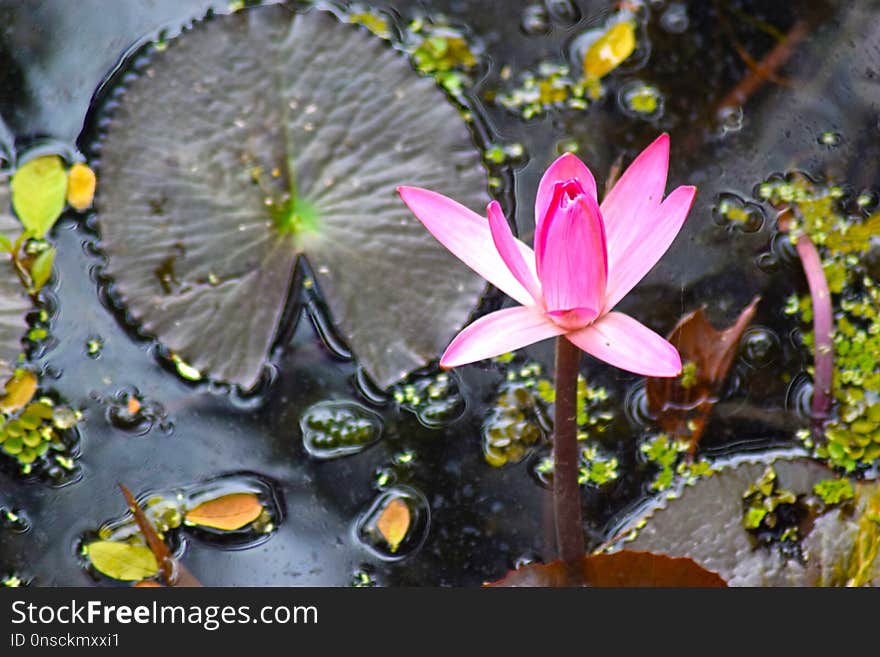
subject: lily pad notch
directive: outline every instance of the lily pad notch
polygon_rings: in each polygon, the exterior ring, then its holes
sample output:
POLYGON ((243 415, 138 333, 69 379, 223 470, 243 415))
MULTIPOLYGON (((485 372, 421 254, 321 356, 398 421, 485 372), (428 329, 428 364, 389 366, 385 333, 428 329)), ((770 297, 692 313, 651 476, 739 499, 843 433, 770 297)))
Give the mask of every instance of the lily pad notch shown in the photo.
POLYGON ((149 57, 104 110, 103 130, 96 147, 101 180, 96 217, 112 292, 145 334, 155 337, 170 353, 205 376, 249 389, 256 385, 281 331, 299 257, 305 256, 335 324, 367 374, 383 389, 436 358, 478 305, 485 284, 444 250, 409 212, 394 192, 399 184, 424 186, 453 195, 478 212, 489 202, 487 175, 465 120, 433 79, 419 76, 405 56, 362 28, 340 22, 332 13, 315 9, 303 12, 273 4, 206 19, 149 57))

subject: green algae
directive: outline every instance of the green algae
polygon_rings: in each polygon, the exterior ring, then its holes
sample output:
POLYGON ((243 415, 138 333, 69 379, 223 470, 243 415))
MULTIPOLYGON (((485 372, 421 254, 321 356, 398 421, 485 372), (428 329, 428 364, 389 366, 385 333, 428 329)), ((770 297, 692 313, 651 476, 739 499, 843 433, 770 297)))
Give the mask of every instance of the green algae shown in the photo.
POLYGON ((849 479, 844 478, 838 479, 830 479, 821 481, 815 484, 812 491, 822 500, 825 505, 836 505, 846 501, 851 500, 855 497, 855 492, 849 479))
POLYGON ((664 432, 648 438, 638 447, 645 461, 657 469, 657 473, 649 486, 651 491, 660 492, 669 490, 675 482, 677 477, 682 477, 686 485, 691 485, 696 482, 698 478, 713 474, 714 470, 709 462, 704 459, 693 461, 688 461, 689 444, 688 440, 676 439, 664 432))

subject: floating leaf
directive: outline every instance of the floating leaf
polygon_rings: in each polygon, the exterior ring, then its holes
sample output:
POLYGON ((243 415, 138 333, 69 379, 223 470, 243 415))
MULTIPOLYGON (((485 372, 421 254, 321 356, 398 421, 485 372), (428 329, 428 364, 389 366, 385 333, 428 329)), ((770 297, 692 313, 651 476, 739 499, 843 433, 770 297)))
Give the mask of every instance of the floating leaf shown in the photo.
POLYGON ((30 235, 37 238, 43 238, 49 231, 60 216, 65 207, 67 188, 67 173, 60 157, 56 155, 46 155, 32 159, 17 169, 11 180, 12 202, 15 212, 30 235))
POLYGON ((649 410, 658 421, 663 430, 690 442, 691 452, 695 449, 729 372, 742 335, 754 316, 760 298, 756 297, 740 314, 735 323, 726 329, 719 331, 708 321, 702 308, 683 317, 668 336, 669 341, 679 350, 683 364, 683 374, 676 378, 648 378, 646 388, 649 410))
POLYGON ((249 388, 257 382, 280 326, 298 254, 304 253, 336 324, 369 375, 384 388, 438 355, 473 310, 485 286, 432 238, 394 193, 397 184, 418 185, 452 195, 479 212, 486 206, 486 175, 465 123, 432 79, 418 77, 407 60, 377 37, 317 9, 301 15, 286 7, 266 6, 206 20, 152 56, 150 74, 133 79, 114 107, 102 142, 98 220, 109 273, 119 297, 145 330, 200 373, 249 388))
MULTIPOLYGON (((157 564, 156 575, 160 566, 163 579, 167 586, 190 587, 202 587, 201 583, 195 578, 183 564, 177 561, 150 521, 144 513, 137 501, 126 486, 119 484, 120 489, 148 546, 148 550, 157 564)), ((142 575, 134 579, 147 579, 153 575, 142 575)))
POLYGON ((548 564, 530 564, 509 572, 503 579, 487 585, 506 587, 554 587, 577 586, 608 587, 722 587, 727 585, 719 575, 702 567, 689 558, 674 557, 646 552, 624 550, 617 553, 586 555, 580 564, 570 567, 562 561, 555 561, 548 564))
POLYGON ((94 567, 103 574, 114 579, 125 581, 138 581, 156 576, 159 570, 159 566, 155 557, 147 546, 118 541, 107 541, 103 540, 92 542, 85 546, 86 554, 94 567))
POLYGON ((41 252, 32 262, 30 266, 30 272, 34 292, 39 291, 48 281, 51 276, 52 270, 56 255, 56 248, 50 247, 41 252))
POLYGON ((37 390, 39 381, 36 375, 32 371, 21 369, 17 369, 6 383, 4 395, 0 401, 0 411, 7 414, 15 412, 25 407, 33 398, 37 390))
POLYGON ((88 209, 92 204, 96 187, 96 177, 94 171, 86 165, 78 162, 73 165, 70 170, 68 176, 67 203, 75 209, 81 211, 88 209))
POLYGON ((254 493, 233 493, 205 502, 190 510, 186 514, 186 521, 192 524, 230 531, 237 530, 249 524, 258 518, 263 511, 263 506, 254 493))
MULTIPOLYGON (((25 316, 34 306, 22 286, 10 258, 0 253, 0 380, 7 378, 12 374, 18 357, 22 351, 21 340, 29 328, 25 316)), ((4 240, 4 251, 11 251, 21 231, 21 225, 9 211, 10 205, 10 192, 7 178, 0 172, 0 235, 4 240), (11 245, 8 250, 6 244, 11 245)))
POLYGON ((806 459, 791 459, 778 455, 753 456, 725 467, 714 464, 718 472, 682 489, 679 497, 654 501, 627 520, 607 548, 616 549, 624 545, 629 549, 646 550, 691 558, 706 568, 717 572, 733 586, 793 586, 844 585, 851 582, 880 584, 880 561, 870 555, 880 546, 880 532, 872 533, 871 510, 880 500, 880 486, 876 483, 857 483, 855 499, 844 506, 825 506, 811 494, 816 484, 833 476, 828 468, 806 459), (776 540, 766 540, 749 528, 756 491, 762 489, 776 516, 776 540), (780 503, 789 505, 789 509, 781 512, 780 503), (772 476, 768 477, 768 463, 772 465, 772 476))
POLYGON ((634 23, 629 20, 624 20, 613 25, 591 45, 584 56, 583 64, 585 76, 589 79, 600 79, 615 69, 635 51, 636 45, 636 32, 634 23))
POLYGON ((376 522, 376 526, 382 536, 388 544, 391 553, 395 553, 406 536, 411 523, 411 513, 408 505, 403 499, 393 498, 382 511, 376 522))

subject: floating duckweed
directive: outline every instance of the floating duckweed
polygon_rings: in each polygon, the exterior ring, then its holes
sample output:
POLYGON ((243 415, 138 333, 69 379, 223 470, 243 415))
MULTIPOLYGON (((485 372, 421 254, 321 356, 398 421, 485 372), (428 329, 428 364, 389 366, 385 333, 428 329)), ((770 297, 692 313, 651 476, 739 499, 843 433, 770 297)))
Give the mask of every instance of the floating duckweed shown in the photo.
POLYGON ((0 579, 0 585, 10 588, 14 588, 27 586, 27 582, 18 575, 14 573, 9 573, 3 575, 0 579))
POLYGON ((717 225, 726 227, 731 230, 739 230, 745 233, 751 233, 759 231, 764 226, 764 212, 760 205, 746 201, 735 194, 721 193, 713 210, 713 214, 717 225))
POLYGON ((101 336, 90 336, 85 343, 85 351, 88 356, 93 359, 98 359, 100 356, 105 342, 101 336))
POLYGON ((667 490, 672 484, 674 480, 678 463, 683 459, 689 448, 688 442, 684 440, 675 440, 665 433, 661 433, 641 443, 640 452, 648 462, 656 466, 659 470, 650 486, 651 490, 658 491, 667 490))
POLYGON ((170 358, 179 376, 190 381, 199 381, 202 379, 202 375, 200 371, 185 362, 176 354, 171 354, 170 358))
POLYGON ((793 492, 780 488, 776 472, 772 466, 768 466, 762 476, 743 493, 743 526, 760 545, 778 545, 783 555, 801 557, 798 543, 799 537, 799 526, 807 513, 806 508, 793 492))
POLYGON ((437 428, 448 424, 459 418, 464 411, 465 403, 454 375, 447 372, 441 372, 431 375, 413 375, 393 388, 393 398, 403 408, 415 414, 421 423, 428 428, 437 428))
POLYGON ((655 119, 662 115, 664 104, 664 99, 660 91, 654 86, 635 80, 623 85, 618 93, 618 103, 623 112, 636 118, 655 119))
POLYGON ((31 525, 27 518, 21 510, 14 509, 10 509, 4 506, 0 505, 0 529, 11 531, 15 533, 23 533, 29 530, 31 525))
POLYGON ((507 164, 520 163, 525 159, 525 150, 522 144, 518 143, 508 145, 491 144, 484 152, 484 159, 491 165, 499 166, 507 164))
MULTIPOLYGON (((582 61, 585 79, 599 80, 620 66, 636 50, 636 25, 633 20, 626 19, 613 22, 607 27, 600 29, 583 56, 582 61)), ((581 37, 593 38, 594 30, 581 37)))
POLYGON ((527 120, 554 109, 585 109, 591 101, 601 97, 601 86, 596 82, 588 82, 572 77, 569 66, 545 62, 539 65, 537 72, 528 71, 523 74, 519 86, 506 93, 497 96, 496 101, 502 106, 527 120))
POLYGON ((350 586, 357 588, 368 588, 377 586, 377 582, 374 574, 368 566, 363 566, 353 573, 350 586))
POLYGON ((831 147, 834 147, 840 144, 841 138, 841 134, 837 132, 831 131, 825 131, 820 134, 818 138, 818 142, 823 145, 831 147))
POLYGON ((346 17, 349 22, 361 25, 377 36, 386 40, 391 38, 392 34, 390 21, 384 16, 379 13, 358 5, 350 8, 346 17))
POLYGON ((302 415, 300 423, 304 447, 311 456, 321 459, 330 459, 357 453, 372 445, 380 438, 382 430, 382 422, 378 415, 356 403, 345 401, 323 401, 309 407, 302 415))
POLYGON ((845 478, 824 480, 815 484, 813 490, 815 494, 819 496, 826 505, 835 505, 845 501, 852 500, 856 494, 849 479, 845 478))
MULTIPOLYGON (((833 394, 837 405, 835 416, 825 425, 824 442, 808 444, 816 456, 848 472, 868 468, 880 459, 880 310, 880 287, 867 267, 865 255, 871 250, 880 231, 880 212, 866 218, 860 215, 850 216, 844 212, 840 185, 818 185, 800 174, 792 173, 785 176, 775 176, 757 187, 758 196, 777 206, 789 206, 794 214, 788 229, 794 239, 805 233, 817 245, 832 298, 835 317, 833 394)), ((812 304, 809 295, 789 297, 785 307, 785 313, 798 316, 807 326, 812 320, 812 304)), ((803 344, 812 351, 814 343, 811 327, 804 327, 803 344)))
POLYGON ((462 31, 444 22, 441 16, 431 21, 419 19, 413 20, 408 26, 404 37, 403 46, 410 56, 417 70, 423 74, 431 76, 454 97, 460 97, 465 86, 472 84, 471 74, 479 62, 475 50, 462 31))
POLYGON ((79 413, 64 406, 56 406, 54 401, 47 397, 42 397, 27 401, 24 405, 6 411, 5 415, 0 416, 0 451, 16 461, 22 474, 27 475, 37 472, 59 483, 70 479, 69 473, 76 470, 73 457, 76 452, 76 434, 70 431, 81 417, 79 413), (56 413, 70 415, 71 421, 60 426, 55 421, 56 413))
POLYGON ((617 458, 600 454, 594 445, 581 449, 580 461, 578 473, 578 483, 582 485, 590 484, 601 486, 619 478, 619 464, 617 458))
MULTIPOLYGON (((551 407, 555 400, 555 391, 552 381, 542 377, 542 369, 539 363, 529 362, 523 365, 510 364, 493 406, 483 424, 483 451, 487 462, 496 467, 521 461, 531 450, 552 431, 552 420, 551 407)), ((577 387, 577 419, 579 440, 586 440, 592 435, 604 432, 613 417, 606 402, 609 398, 606 388, 588 386, 584 378, 579 376, 577 387)))

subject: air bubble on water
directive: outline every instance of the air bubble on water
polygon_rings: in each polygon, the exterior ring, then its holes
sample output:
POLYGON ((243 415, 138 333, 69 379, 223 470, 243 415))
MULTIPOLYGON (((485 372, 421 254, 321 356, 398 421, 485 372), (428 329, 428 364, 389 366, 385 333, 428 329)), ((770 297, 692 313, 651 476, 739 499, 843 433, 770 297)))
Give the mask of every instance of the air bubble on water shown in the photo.
POLYGON ((744 115, 743 108, 738 105, 726 105, 719 110, 716 117, 721 134, 725 134, 739 131, 743 128, 744 120, 744 115))
POLYGON ((382 434, 382 421, 379 416, 361 405, 351 401, 321 401, 306 409, 300 419, 300 427, 304 447, 311 457, 324 460, 337 458, 358 453, 377 442, 382 434))
POLYGON ((713 208, 713 217, 716 224, 733 231, 740 231, 746 233, 752 233, 760 231, 764 224, 765 218, 763 208, 758 204, 745 200, 736 194, 728 193, 720 193, 713 208))
POLYGON ((650 413, 647 396, 646 385, 644 380, 640 380, 629 388, 624 403, 624 412, 627 419, 633 426, 645 428, 653 424, 654 419, 650 413))
POLYGON ((740 342, 740 352, 745 363, 755 368, 764 367, 774 362, 779 354, 781 343, 778 336, 771 329, 760 326, 751 326, 743 335, 740 342))
POLYGON ((569 25, 573 24, 580 19, 580 12, 575 3, 571 0, 544 0, 547 12, 550 18, 554 21, 558 23, 569 25))
POLYGON ((521 29, 526 35, 536 35, 548 33, 550 29, 549 16, 546 7, 541 3, 534 3, 526 6, 523 11, 520 23, 521 29))
POLYGON ((813 382, 811 377, 805 373, 800 373, 790 383, 786 393, 785 406, 786 410, 794 413, 805 421, 809 421, 812 417, 812 410, 813 382))
POLYGON ((88 337, 85 343, 85 352, 88 357, 94 359, 100 358, 104 345, 104 339, 99 335, 93 335, 88 337))
POLYGON ((358 518, 354 528, 355 535, 359 543, 373 555, 384 561, 399 561, 411 555, 421 547, 427 536, 430 524, 430 509, 425 496, 418 490, 409 486, 396 486, 381 492, 358 518), (389 544, 380 527, 380 520, 391 504, 397 504, 401 502, 405 504, 409 512, 409 522, 405 535, 398 545, 394 546, 389 544))
POLYGON ((660 26, 665 31, 674 34, 680 34, 685 32, 689 26, 689 18, 686 4, 678 2, 672 2, 666 9, 660 17, 660 26))

